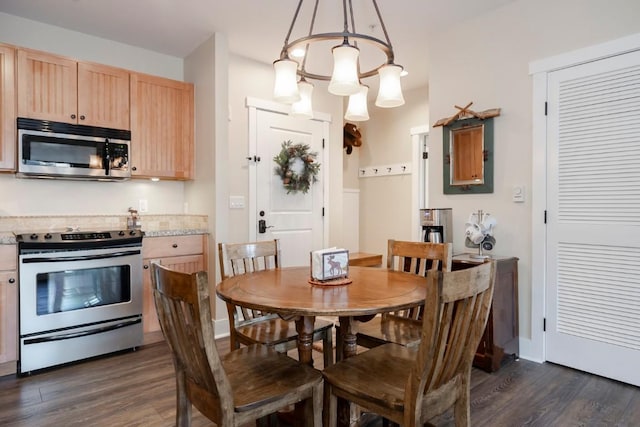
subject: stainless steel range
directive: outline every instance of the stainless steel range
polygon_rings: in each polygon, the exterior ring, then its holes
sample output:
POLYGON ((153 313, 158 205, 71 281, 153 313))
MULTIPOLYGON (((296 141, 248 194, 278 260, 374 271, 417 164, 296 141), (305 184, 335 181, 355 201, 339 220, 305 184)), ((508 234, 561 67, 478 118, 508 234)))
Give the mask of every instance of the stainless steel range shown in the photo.
POLYGON ((143 292, 142 287, 142 232, 138 230, 87 232, 38 233, 17 235, 19 258, 19 322, 20 336, 18 373, 23 374, 40 369, 99 355, 140 346, 143 338, 142 319, 143 292))

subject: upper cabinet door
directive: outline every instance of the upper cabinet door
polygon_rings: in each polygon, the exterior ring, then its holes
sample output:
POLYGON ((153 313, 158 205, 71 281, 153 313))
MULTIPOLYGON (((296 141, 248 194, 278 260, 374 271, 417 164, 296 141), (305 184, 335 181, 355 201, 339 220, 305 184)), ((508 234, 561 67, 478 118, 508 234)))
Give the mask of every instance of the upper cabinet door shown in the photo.
POLYGON ((18 57, 18 115, 22 117, 127 130, 130 130, 129 71, 103 65, 79 62, 63 57, 26 49, 19 49, 18 57))
POLYGON ((18 54, 18 105, 18 116, 23 117, 71 123, 77 123, 77 62, 69 59, 34 51, 19 49, 18 54))
POLYGON ((193 178, 194 146, 194 88, 192 84, 147 75, 132 73, 131 78, 131 153, 132 177, 153 177, 185 180, 193 178))
POLYGON ((0 45, 0 170, 5 171, 15 171, 16 127, 16 110, 15 106, 16 102, 15 89, 15 50, 8 46, 0 45))
POLYGON ((78 62, 78 123, 88 125, 118 129, 130 130, 129 71, 102 65, 78 62))

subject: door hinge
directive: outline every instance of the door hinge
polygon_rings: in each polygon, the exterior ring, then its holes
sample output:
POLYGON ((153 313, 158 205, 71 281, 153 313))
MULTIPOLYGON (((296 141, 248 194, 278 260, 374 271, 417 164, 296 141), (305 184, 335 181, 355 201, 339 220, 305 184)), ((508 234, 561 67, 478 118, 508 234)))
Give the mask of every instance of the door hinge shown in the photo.
POLYGON ((544 115, 547 116, 548 110, 548 102, 545 101, 544 106, 544 115))
POLYGON ((426 159, 424 160, 428 159, 428 152, 423 152, 422 155, 422 159, 426 159))
POLYGON ((547 224, 547 210, 545 210, 544 213, 544 224, 547 224))
POLYGON ((324 150, 325 146, 325 140, 323 137, 322 142, 322 147, 324 150))
POLYGON ((322 211, 322 217, 326 216, 325 215, 325 209, 323 206, 322 211))
POLYGON ((543 332, 546 332, 546 318, 543 318, 543 332))

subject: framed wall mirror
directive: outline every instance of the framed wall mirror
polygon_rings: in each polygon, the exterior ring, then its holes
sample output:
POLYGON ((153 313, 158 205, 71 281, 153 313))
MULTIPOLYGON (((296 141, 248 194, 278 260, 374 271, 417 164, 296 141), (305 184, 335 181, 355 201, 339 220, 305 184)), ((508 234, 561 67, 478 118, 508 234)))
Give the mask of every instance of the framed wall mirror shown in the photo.
POLYGON ((444 159, 443 176, 443 194, 493 193, 493 118, 484 119, 470 118, 456 121, 443 127, 443 155, 444 159))

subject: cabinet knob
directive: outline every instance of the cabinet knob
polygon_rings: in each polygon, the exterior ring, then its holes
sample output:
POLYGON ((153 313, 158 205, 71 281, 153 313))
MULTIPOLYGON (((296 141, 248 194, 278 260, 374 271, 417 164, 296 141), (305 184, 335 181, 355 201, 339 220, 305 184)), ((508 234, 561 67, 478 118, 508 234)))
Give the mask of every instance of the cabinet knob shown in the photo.
POLYGON ((15 278, 9 278, 8 282, 11 284, 15 283, 15 278))
POLYGON ((132 169, 132 171, 136 171, 138 169, 134 166, 130 169, 132 169))
POLYGON ((171 246, 174 248, 177 248, 178 246, 179 245, 175 243, 171 246))
POLYGON ((83 115, 81 115, 80 118, 80 120, 85 120, 85 116, 83 115))
POLYGON ((71 119, 76 119, 76 114, 71 114, 70 118, 71 116, 71 119))
POLYGON ((149 269, 149 265, 147 264, 148 265, 144 265, 143 268, 145 269, 149 269))

